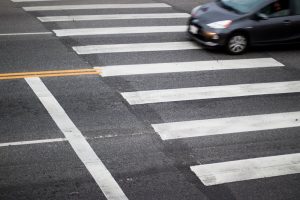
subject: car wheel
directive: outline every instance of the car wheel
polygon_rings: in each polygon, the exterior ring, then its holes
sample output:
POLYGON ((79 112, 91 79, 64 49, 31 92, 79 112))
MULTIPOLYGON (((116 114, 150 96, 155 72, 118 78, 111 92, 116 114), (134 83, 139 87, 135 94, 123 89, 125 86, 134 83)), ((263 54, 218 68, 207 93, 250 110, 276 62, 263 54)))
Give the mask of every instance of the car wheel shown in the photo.
POLYGON ((236 55, 244 53, 247 49, 248 45, 248 40, 246 36, 238 33, 233 35, 228 39, 227 46, 226 45, 227 51, 231 54, 232 54, 236 55))

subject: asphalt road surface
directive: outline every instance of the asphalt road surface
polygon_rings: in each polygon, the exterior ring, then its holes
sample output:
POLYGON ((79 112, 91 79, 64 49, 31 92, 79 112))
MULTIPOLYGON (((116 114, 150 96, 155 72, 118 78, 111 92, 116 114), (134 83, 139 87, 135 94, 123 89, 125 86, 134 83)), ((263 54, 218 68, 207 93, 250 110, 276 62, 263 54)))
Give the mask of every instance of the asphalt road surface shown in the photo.
POLYGON ((0 200, 7 200, 80 200, 267 200, 300 200, 300 48, 296 46, 256 48, 241 56, 230 56, 221 51, 207 51, 185 38, 186 23, 190 9, 206 1, 186 0, 0 0, 0 200))

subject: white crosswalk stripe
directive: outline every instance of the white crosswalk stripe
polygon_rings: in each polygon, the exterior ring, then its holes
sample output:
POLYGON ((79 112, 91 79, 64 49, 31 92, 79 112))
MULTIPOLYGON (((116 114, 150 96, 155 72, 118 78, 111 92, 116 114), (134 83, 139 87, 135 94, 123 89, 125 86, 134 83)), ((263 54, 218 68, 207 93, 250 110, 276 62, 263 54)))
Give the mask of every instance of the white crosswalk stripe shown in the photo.
POLYGON ((224 60, 198 61, 194 62, 187 62, 167 63, 149 64, 127 65, 121 65, 102 67, 94 67, 97 69, 101 70, 101 77, 134 75, 145 74, 170 73, 187 72, 201 71, 220 70, 227 70, 255 68, 279 67, 283 67, 284 65, 277 61, 271 58, 259 58, 257 59, 246 59, 224 60))
POLYGON ((224 118, 214 119, 201 120, 189 121, 177 122, 158 124, 152 124, 152 126, 156 132, 160 135, 163 140, 177 139, 181 138, 200 137, 206 136, 228 134, 245 132, 267 130, 287 128, 300 127, 300 112, 291 112, 287 113, 283 113, 269 114, 248 116, 244 116, 224 118))
POLYGON ((187 26, 143 26, 139 27, 124 27, 104 28, 96 28, 76 29, 67 29, 53 30, 56 34, 56 35, 60 37, 71 36, 78 36, 99 35, 106 35, 123 34, 127 34, 148 33, 165 33, 180 32, 184 32, 187 30, 187 26))
POLYGON ((40 35, 51 35, 54 33, 50 32, 29 32, 25 33, 1 33, 0 36, 25 36, 40 35))
POLYGON ((58 1, 62 1, 60 0, 10 0, 15 3, 28 2, 45 2, 58 1))
POLYGON ((100 4, 72 5, 65 5, 45 6, 34 6, 24 7, 22 8, 26 11, 49 11, 68 10, 76 10, 95 9, 121 9, 140 8, 170 8, 171 6, 167 4, 163 3, 142 3, 140 4, 100 4))
POLYGON ((136 52, 140 52, 159 51, 163 51, 184 50, 191 50, 200 49, 202 48, 198 45, 192 42, 163 42, 159 43, 141 43, 123 44, 101 45, 97 45, 79 46, 73 47, 74 51, 78 54, 96 54, 111 53, 115 53, 136 52))
MULTIPOLYGON (((232 134, 261 131, 300 127, 300 111, 286 112, 266 114, 238 116, 198 120, 151 124, 156 133, 164 140, 183 140, 187 138, 214 136, 225 137, 232 134)), ((288 81, 284 82, 274 82, 198 87, 137 91, 120 93, 123 97, 131 105, 210 99, 239 97, 259 95, 272 95, 292 93, 300 93, 300 81, 288 81)), ((300 173, 300 153, 255 158, 192 166, 191 169, 204 185, 209 186, 234 182, 278 176, 300 173)), ((217 60, 186 62, 133 64, 127 65, 95 66, 101 73, 102 77, 142 75, 166 73, 178 73, 223 70, 235 70, 269 68, 279 68, 285 66, 272 58, 253 58, 251 59, 217 60)), ((136 43, 120 44, 95 44, 80 46, 74 46, 73 50, 79 55, 149 52, 196 50, 202 49, 196 43, 188 41, 160 42, 141 43, 135 40, 136 43)), ((57 29, 52 31, 59 37, 102 35, 134 34, 165 33, 186 32, 187 25, 159 26, 159 24, 150 26, 116 27, 97 27, 89 28, 57 29)), ((42 22, 107 21, 127 20, 170 19, 183 19, 191 16, 186 13, 142 13, 78 15, 56 16, 48 16, 36 17, 42 22)), ((65 5, 33 6, 23 7, 24 11, 46 11, 123 9, 146 8, 150 10, 157 8, 173 8, 169 5, 164 3, 123 3, 119 4, 99 4, 65 5)), ((15 2, 56 1, 60 0, 11 0, 15 2)), ((103 184, 106 189, 105 183, 99 182, 99 185, 103 184)), ((171 12, 169 9, 164 12, 171 12)))
POLYGON ((176 89, 156 90, 145 91, 129 92, 122 93, 122 95, 131 105, 142 104, 169 102, 207 99, 222 98, 238 97, 258 95, 282 94, 291 93, 300 93, 300 81, 291 81, 289 82, 281 82, 259 83, 235 85, 215 86, 205 87, 183 88, 176 89))
POLYGON ((36 17, 42 22, 56 22, 79 21, 83 21, 104 20, 110 20, 139 19, 159 19, 186 18, 190 17, 190 15, 186 13, 150 13, 148 14, 124 14, 104 15, 80 15, 60 16, 54 16, 36 17))
POLYGON ((199 178, 203 183, 204 185, 209 186, 227 183, 248 180, 286 175, 300 173, 300 152, 295 154, 291 154, 274 156, 266 157, 255 158, 243 160, 239 160, 220 163, 207 164, 205 165, 192 166, 191 169, 199 178))

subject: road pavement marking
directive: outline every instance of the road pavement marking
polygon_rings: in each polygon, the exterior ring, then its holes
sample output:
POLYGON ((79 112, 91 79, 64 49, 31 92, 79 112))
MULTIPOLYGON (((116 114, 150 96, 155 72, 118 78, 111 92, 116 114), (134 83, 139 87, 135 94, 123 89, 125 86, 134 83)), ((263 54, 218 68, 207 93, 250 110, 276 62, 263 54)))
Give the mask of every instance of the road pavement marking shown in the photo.
POLYGON ((176 89, 154 90, 145 91, 129 92, 121 93, 124 98, 132 105, 168 102, 182 101, 197 100, 209 99, 220 98, 226 98, 239 97, 259 95, 272 95, 277 94, 296 93, 300 93, 300 81, 290 81, 288 82, 280 82, 260 83, 233 85, 214 86, 204 87, 182 88, 176 89))
POLYGON ((73 47, 74 51, 76 51, 78 55, 79 54, 94 54, 115 53, 136 52, 162 51, 184 50, 202 49, 201 48, 201 47, 195 43, 191 42, 162 42, 160 43, 139 43, 123 44, 101 45, 97 45, 79 46, 73 47))
POLYGON ((296 127, 300 127, 300 112, 291 112, 287 113, 281 113, 258 115, 233 117, 202 120, 188 121, 176 122, 157 124, 151 124, 154 129, 160 136, 164 140, 178 139, 182 138, 199 137, 215 135, 238 133, 254 131, 270 130, 296 127))
MULTIPOLYGON (((44 139, 40 140, 24 141, 10 142, 4 143, 0 143, 0 147, 18 146, 31 145, 37 144, 52 143, 57 143, 67 141, 69 141, 65 138, 56 138, 52 139, 44 139)), ((123 135, 113 134, 106 134, 108 135, 104 135, 93 137, 86 137, 87 140, 93 140, 106 138, 123 137, 123 135)), ((146 133, 133 133, 129 135, 132 136, 136 136, 143 135, 146 133)))
POLYGON ((54 138, 56 139, 52 139, 36 140, 28 141, 14 142, 4 143, 0 143, 0 147, 19 146, 35 144, 39 144, 50 143, 63 142, 68 140, 64 138, 54 138))
POLYGON ((86 167, 108 200, 126 200, 128 199, 111 174, 102 162, 98 157, 89 144, 86 139, 72 121, 67 114, 44 84, 39 78, 27 78, 25 79, 46 109, 54 121, 60 129, 80 159, 86 167))
POLYGON ((101 77, 117 76, 136 75, 146 74, 169 73, 187 72, 202 71, 218 70, 239 69, 256 68, 279 67, 285 66, 272 58, 259 58, 257 59, 247 59, 225 60, 216 60, 206 61, 188 62, 166 63, 149 64, 127 65, 121 65, 102 67, 95 67, 93 68, 101 70, 101 77))
POLYGON ((26 11, 48 11, 67 10, 75 10, 94 9, 121 9, 140 8, 171 8, 171 6, 167 4, 163 3, 142 3, 140 4, 99 4, 79 5, 65 5, 45 6, 36 6, 24 7, 22 8, 26 11))
POLYGON ((300 173, 300 153, 296 153, 294 154, 290 154, 274 156, 256 158, 241 160, 232 161, 226 162, 192 166, 191 169, 197 176, 201 180, 204 185, 209 186, 240 181, 280 176, 300 173))
POLYGON ((123 27, 103 28, 92 28, 72 29, 67 29, 53 30, 58 37, 73 36, 80 36, 95 35, 99 35, 128 34, 149 33, 163 33, 182 32, 186 32, 187 28, 187 26, 143 26, 141 27, 123 27))
POLYGON ((34 77, 53 77, 70 76, 89 75, 98 75, 100 74, 100 70, 94 69, 79 69, 75 70, 65 70, 47 71, 29 72, 12 73, 8 73, 0 74, 0 80, 4 80, 19 79, 34 77))
POLYGON ((59 0, 10 0, 15 3, 24 2, 44 2, 57 1, 61 1, 59 0))
POLYGON ((27 33, 4 33, 0 34, 0 36, 25 36, 29 35, 27 36, 34 35, 51 35, 54 33, 50 32, 29 32, 27 33))
POLYGON ((115 20, 136 19, 161 19, 182 18, 186 18, 190 17, 190 14, 184 13, 151 13, 149 14, 124 14, 104 15, 81 15, 61 16, 54 16, 36 17, 42 22, 52 22, 81 21, 105 20, 115 20))

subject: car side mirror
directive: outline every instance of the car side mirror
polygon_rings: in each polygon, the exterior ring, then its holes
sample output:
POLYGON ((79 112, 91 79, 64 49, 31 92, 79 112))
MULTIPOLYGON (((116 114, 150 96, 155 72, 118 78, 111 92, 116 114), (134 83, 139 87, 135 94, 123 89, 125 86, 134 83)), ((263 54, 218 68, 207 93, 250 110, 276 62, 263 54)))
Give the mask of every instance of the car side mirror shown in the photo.
POLYGON ((266 20, 270 18, 265 14, 263 13, 257 13, 256 16, 257 20, 266 20))

